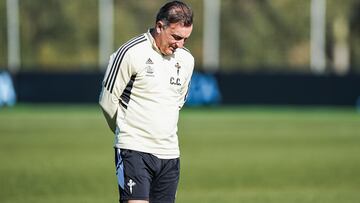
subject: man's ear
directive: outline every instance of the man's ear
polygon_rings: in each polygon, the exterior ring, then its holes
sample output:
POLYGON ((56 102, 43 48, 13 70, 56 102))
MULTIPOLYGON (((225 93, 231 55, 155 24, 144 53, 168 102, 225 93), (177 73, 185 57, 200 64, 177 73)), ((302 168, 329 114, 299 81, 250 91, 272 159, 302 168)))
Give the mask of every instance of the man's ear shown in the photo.
POLYGON ((158 33, 162 32, 161 31, 164 27, 164 25, 162 21, 158 21, 156 24, 156 32, 158 33))

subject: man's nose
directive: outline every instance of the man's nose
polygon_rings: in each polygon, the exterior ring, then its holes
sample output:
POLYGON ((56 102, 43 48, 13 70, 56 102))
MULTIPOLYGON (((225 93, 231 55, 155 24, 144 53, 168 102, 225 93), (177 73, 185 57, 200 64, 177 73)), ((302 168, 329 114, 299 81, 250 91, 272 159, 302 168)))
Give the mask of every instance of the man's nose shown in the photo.
POLYGON ((177 49, 178 48, 182 48, 184 45, 184 40, 183 39, 176 42, 177 49))

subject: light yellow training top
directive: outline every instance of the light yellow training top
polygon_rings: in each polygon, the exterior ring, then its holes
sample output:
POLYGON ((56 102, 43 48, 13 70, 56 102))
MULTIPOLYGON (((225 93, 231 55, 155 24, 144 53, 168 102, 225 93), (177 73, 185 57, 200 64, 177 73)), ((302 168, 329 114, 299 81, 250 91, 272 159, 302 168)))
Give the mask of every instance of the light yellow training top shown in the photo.
POLYGON ((177 127, 179 112, 185 102, 190 82, 194 67, 194 57, 184 48, 179 48, 171 55, 167 56, 163 56, 155 44, 154 40, 149 31, 141 35, 130 40, 120 47, 116 52, 111 55, 102 85, 102 90, 100 96, 99 102, 109 126, 115 134, 115 148, 127 149, 150 153, 162 159, 176 158, 180 156, 177 132, 177 127))

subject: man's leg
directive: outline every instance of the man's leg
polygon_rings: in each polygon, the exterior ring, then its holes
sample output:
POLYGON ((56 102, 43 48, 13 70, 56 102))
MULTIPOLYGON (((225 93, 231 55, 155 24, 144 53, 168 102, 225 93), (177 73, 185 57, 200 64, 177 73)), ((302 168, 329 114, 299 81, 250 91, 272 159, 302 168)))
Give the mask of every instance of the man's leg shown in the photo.
POLYGON ((149 158, 152 159, 152 156, 149 154, 131 150, 121 149, 122 150, 116 149, 117 155, 118 155, 116 159, 118 181, 119 189, 120 203, 149 203, 149 197, 151 184, 151 180, 153 176, 155 166, 153 166, 154 161, 147 161, 149 158), (122 166, 119 166, 119 163, 122 163, 122 166))
POLYGON ((151 185, 150 196, 150 203, 171 203, 175 202, 175 198, 179 180, 180 170, 180 160, 181 159, 178 158, 174 159, 160 159, 161 161, 161 167, 151 185))

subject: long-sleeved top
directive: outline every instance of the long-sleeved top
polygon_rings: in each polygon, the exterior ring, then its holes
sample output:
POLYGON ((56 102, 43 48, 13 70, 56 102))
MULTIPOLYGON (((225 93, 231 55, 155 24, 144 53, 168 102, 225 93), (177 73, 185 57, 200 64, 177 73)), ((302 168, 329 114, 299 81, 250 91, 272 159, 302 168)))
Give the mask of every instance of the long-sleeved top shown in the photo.
POLYGON ((179 48, 171 55, 162 55, 149 31, 141 35, 130 40, 121 46, 116 52, 111 55, 102 85, 102 89, 99 100, 99 103, 109 126, 115 134, 115 148, 127 149, 150 153, 160 158, 165 159, 176 158, 180 156, 177 132, 177 127, 179 112, 185 102, 191 79, 194 67, 194 58, 186 48, 179 48))

